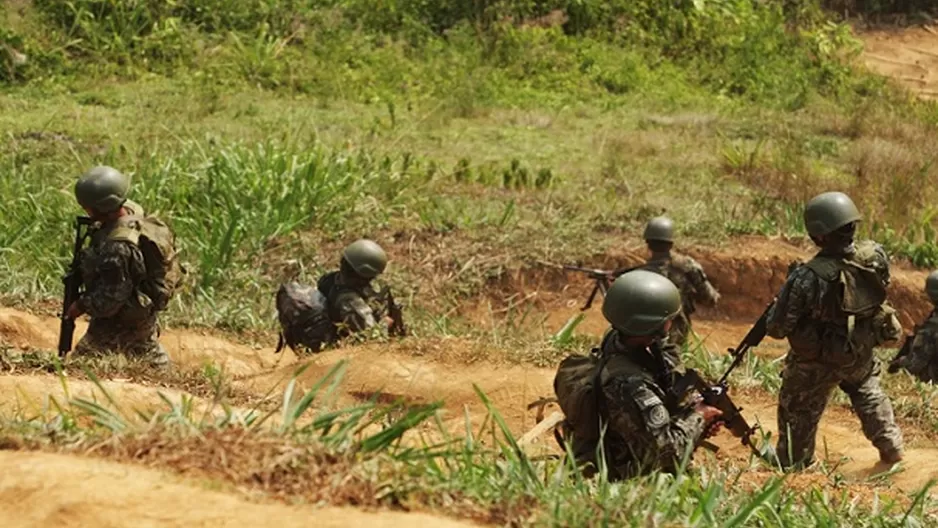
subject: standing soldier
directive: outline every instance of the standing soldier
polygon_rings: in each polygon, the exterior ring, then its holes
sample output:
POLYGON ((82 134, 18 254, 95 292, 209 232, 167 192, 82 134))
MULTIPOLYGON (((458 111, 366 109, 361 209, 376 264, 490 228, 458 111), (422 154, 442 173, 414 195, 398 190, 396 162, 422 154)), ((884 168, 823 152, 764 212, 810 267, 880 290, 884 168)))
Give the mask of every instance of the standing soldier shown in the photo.
MULTIPOLYGON (((923 382, 938 382, 938 310, 934 309, 920 326, 916 327, 915 333, 908 337, 901 351, 891 363, 888 369, 890 373, 896 373, 900 369, 904 369, 923 382)), ((926 278, 925 290, 933 306, 938 306, 938 271, 934 271, 926 278)))
POLYGON ((389 335, 402 335, 406 332, 399 308, 390 301, 390 291, 378 292, 372 282, 385 271, 388 261, 385 251, 375 242, 362 238, 346 247, 339 264, 339 270, 328 273, 320 278, 315 289, 310 287, 292 283, 282 285, 277 295, 278 316, 282 327, 281 347, 284 343, 294 348, 299 344, 317 353, 324 344, 332 343, 339 339, 377 327, 379 322, 387 319, 389 335))
POLYGON ((695 311, 698 300, 714 307, 718 302, 721 296, 709 281, 703 269, 697 261, 690 257, 673 252, 673 222, 668 217, 655 217, 647 223, 644 233, 644 238, 651 253, 651 258, 640 268, 664 275, 677 286, 681 294, 682 306, 681 312, 674 320, 668 337, 680 348, 684 345, 691 330, 691 316, 695 311))
POLYGON ((120 353, 145 360, 158 367, 169 366, 169 358, 158 340, 158 313, 166 308, 178 280, 173 236, 165 224, 153 217, 147 217, 139 205, 127 200, 130 184, 128 177, 111 167, 97 166, 81 176, 75 186, 76 199, 94 223, 90 236, 90 245, 82 252, 80 268, 85 293, 67 309, 67 317, 74 319, 83 314, 91 316, 88 330, 75 348, 74 355, 92 356, 110 353, 120 353))
POLYGON ((673 393, 673 386, 680 374, 677 348, 666 339, 670 325, 681 309, 681 297, 675 285, 660 275, 642 270, 636 270, 624 274, 615 280, 604 299, 602 313, 611 325, 599 349, 589 356, 571 355, 561 363, 553 384, 558 401, 566 417, 563 425, 565 441, 573 440, 572 450, 578 463, 586 465, 584 471, 591 475, 599 465, 596 458, 601 428, 606 428, 602 446, 611 479, 623 479, 657 470, 675 473, 684 456, 692 452, 722 414, 718 409, 701 403, 683 405, 673 393), (602 390, 593 392, 597 384, 602 390))
POLYGON ((892 405, 880 386, 880 366, 873 353, 874 347, 899 338, 902 330, 894 311, 886 301, 886 290, 890 277, 888 258, 880 245, 871 241, 854 242, 857 223, 862 217, 852 200, 841 192, 828 192, 817 196, 807 203, 804 214, 805 226, 811 238, 820 250, 810 261, 792 269, 768 316, 767 334, 775 338, 787 338, 790 345, 782 378, 778 409, 779 439, 777 453, 782 467, 805 467, 813 462, 818 424, 834 388, 838 387, 848 395, 866 436, 879 451, 880 459, 887 464, 902 460, 902 434, 895 423, 892 405))

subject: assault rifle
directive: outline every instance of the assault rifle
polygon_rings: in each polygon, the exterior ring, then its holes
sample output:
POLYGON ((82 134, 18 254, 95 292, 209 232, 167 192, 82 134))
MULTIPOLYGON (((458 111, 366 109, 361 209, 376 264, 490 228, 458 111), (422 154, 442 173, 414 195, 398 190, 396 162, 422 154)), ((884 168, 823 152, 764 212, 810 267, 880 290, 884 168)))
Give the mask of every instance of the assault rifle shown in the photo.
POLYGON ((403 337, 408 334, 408 330, 405 325, 401 306, 397 304, 389 286, 384 288, 384 295, 388 317, 393 321, 388 329, 389 335, 397 337, 403 337))
POLYGON ((569 265, 565 265, 561 267, 566 271, 572 271, 587 274, 588 278, 596 282, 585 304, 581 309, 582 312, 590 309, 598 293, 600 293, 604 296, 615 279, 628 272, 639 268, 637 266, 608 271, 604 270, 587 268, 569 265))
POLYGON ((71 349, 75 327, 75 320, 68 316, 68 311, 72 304, 80 298, 82 291, 83 283, 80 266, 81 254, 85 241, 89 235, 89 228, 93 223, 90 217, 80 216, 75 219, 74 225, 75 235, 72 259, 63 278, 64 289, 63 306, 60 318, 60 328, 58 352, 60 358, 64 358, 71 349))
POLYGON ((752 442, 751 436, 756 432, 756 428, 749 425, 741 413, 742 409, 733 402, 728 393, 728 376, 741 364, 747 353, 753 347, 758 346, 765 337, 768 315, 775 301, 768 306, 759 319, 735 349, 729 349, 730 354, 734 356, 733 362, 716 384, 705 381, 695 369, 688 369, 681 379, 677 381, 673 389, 675 394, 682 397, 692 390, 698 393, 702 398, 704 403, 720 410, 722 414, 720 420, 731 433, 738 438, 755 453, 761 458, 767 458, 766 453, 761 452, 752 442))

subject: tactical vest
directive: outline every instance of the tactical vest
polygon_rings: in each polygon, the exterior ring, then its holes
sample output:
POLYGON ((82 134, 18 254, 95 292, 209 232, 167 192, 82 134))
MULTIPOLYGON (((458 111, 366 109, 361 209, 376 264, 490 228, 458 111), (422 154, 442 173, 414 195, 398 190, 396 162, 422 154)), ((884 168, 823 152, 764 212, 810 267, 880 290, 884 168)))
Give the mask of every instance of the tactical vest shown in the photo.
POLYGON ((851 318, 872 318, 887 299, 888 272, 887 263, 881 262, 876 253, 876 243, 869 241, 864 241, 856 244, 856 252, 848 258, 834 256, 818 255, 804 265, 810 269, 821 279, 829 284, 828 293, 821 301, 821 308, 817 314, 821 320, 834 323, 844 323, 851 318))
POLYGON ((167 225, 157 217, 131 214, 119 218, 105 234, 107 240, 128 242, 138 247, 143 255, 146 273, 139 285, 139 291, 148 297, 156 311, 164 310, 181 282, 182 270, 179 264, 175 241, 175 236, 167 225))

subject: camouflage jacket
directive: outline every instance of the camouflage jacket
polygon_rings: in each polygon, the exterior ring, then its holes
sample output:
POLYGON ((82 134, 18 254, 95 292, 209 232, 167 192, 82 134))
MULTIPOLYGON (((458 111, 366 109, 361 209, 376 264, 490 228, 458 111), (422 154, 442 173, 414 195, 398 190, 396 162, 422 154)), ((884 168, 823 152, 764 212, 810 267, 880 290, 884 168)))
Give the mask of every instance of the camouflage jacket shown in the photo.
POLYGON ((658 358, 650 349, 630 347, 623 344, 616 333, 604 340, 601 353, 610 356, 601 377, 603 401, 602 410, 607 426, 605 442, 607 461, 612 472, 623 478, 658 470, 674 472, 687 451, 693 450, 705 428, 703 417, 691 408, 681 406, 671 392, 674 381, 678 375, 677 349, 664 340, 657 343, 660 353, 658 358))
MULTIPOLYGON (((868 316, 850 318, 844 314, 832 314, 828 299, 834 298, 843 300, 843 295, 837 293, 842 284, 836 280, 828 280, 820 275, 812 265, 817 259, 840 260, 846 261, 855 258, 857 249, 852 245, 840 250, 821 250, 809 263, 792 268, 767 318, 767 335, 778 339, 787 338, 794 354, 793 360, 804 361, 815 361, 843 367, 863 364, 871 360, 873 347, 899 338, 902 332, 893 308, 884 301, 868 316)), ((872 247, 877 268, 885 275, 881 279, 888 285, 889 262, 884 250, 877 243, 863 242, 872 247)))
MULTIPOLYGON (((117 221, 95 226, 91 233, 89 246, 83 250, 81 258, 81 270, 85 291, 78 302, 80 308, 94 319, 115 319, 130 324, 152 315, 145 298, 140 293, 139 286, 147 274, 142 251, 134 244, 120 240, 111 240, 108 236, 117 225, 117 221)), ((143 214, 143 210, 139 205, 128 201, 124 207, 131 214, 143 214)))
POLYGON ((354 280, 347 277, 340 271, 336 271, 323 276, 318 283, 318 288, 327 297, 327 309, 330 319, 338 328, 338 336, 341 337, 373 328, 384 317, 380 296, 370 281, 366 284, 354 284, 354 280))
POLYGON ((910 337, 911 341, 908 353, 895 361, 896 365, 906 370, 914 376, 925 382, 938 382, 938 310, 931 313, 928 319, 919 326, 914 335, 910 337))
POLYGON ((654 253, 648 261, 640 268, 658 273, 666 277, 676 285, 681 293, 683 308, 683 313, 689 316, 695 312, 697 302, 714 305, 719 301, 720 295, 709 281, 701 265, 693 258, 673 252, 654 253))

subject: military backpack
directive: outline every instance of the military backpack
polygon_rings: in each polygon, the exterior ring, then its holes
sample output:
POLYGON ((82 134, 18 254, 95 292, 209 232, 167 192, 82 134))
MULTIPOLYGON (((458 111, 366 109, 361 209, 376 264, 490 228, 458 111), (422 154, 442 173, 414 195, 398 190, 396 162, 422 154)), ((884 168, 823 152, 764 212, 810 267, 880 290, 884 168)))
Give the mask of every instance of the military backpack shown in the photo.
POLYGON ((120 218, 116 227, 108 233, 108 240, 121 240, 132 243, 140 249, 144 259, 146 274, 139 287, 141 292, 151 299, 153 308, 158 311, 165 310, 179 285, 183 272, 179 263, 175 240, 175 236, 166 223, 153 215, 128 215, 120 218))

